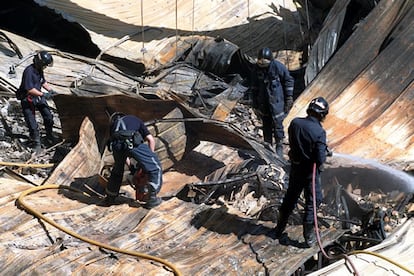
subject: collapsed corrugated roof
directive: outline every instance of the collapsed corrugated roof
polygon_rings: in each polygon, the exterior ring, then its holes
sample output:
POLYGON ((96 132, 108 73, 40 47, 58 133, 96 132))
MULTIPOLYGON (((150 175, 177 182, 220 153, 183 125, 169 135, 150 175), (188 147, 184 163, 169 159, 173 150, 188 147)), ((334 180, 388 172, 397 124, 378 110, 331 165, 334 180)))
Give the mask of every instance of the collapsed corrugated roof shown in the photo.
POLYGON ((287 119, 286 124, 294 117, 299 115, 303 116, 308 103, 313 97, 324 96, 330 104, 330 112, 324 125, 326 127, 330 146, 336 151, 359 156, 365 158, 372 158, 388 163, 399 161, 412 162, 414 158, 414 110, 413 99, 414 91, 413 87, 414 73, 412 64, 414 59, 412 28, 413 30, 414 3, 410 1, 381 1, 365 19, 359 23, 353 34, 335 54, 297 100, 287 119))
MULTIPOLYGON (((274 225, 238 213, 233 215, 225 205, 212 206, 189 203, 174 198, 164 202, 159 208, 147 212, 129 200, 134 197, 128 186, 119 205, 105 208, 98 205, 95 198, 89 198, 62 190, 58 193, 51 191, 43 191, 38 195, 32 195, 26 200, 65 226, 72 227, 81 234, 124 248, 145 252, 170 260, 185 274, 198 275, 239 272, 251 274, 260 273, 290 274, 303 264, 304 260, 316 253, 318 249, 304 250, 296 247, 282 246, 271 237, 270 231, 274 225), (291 256, 287 265, 285 254, 291 256)), ((109 252, 104 249, 83 243, 45 224, 37 222, 29 215, 15 207, 15 198, 30 185, 6 179, 7 189, 2 190, 4 204, 1 209, 3 221, 0 248, 5 259, 2 268, 4 272, 25 274, 53 272, 58 273, 76 273, 101 274, 111 270, 125 273, 136 272, 137 262, 144 274, 152 273, 170 274, 169 269, 160 264, 109 252), (32 259, 34 251, 46 260, 32 259)), ((394 80, 373 66, 377 57, 385 58, 391 51, 390 45, 409 45, 402 50, 412 50, 412 36, 407 32, 405 40, 398 32, 409 31, 399 24, 412 17, 403 17, 404 13, 413 11, 409 2, 387 3, 383 1, 366 23, 358 28, 352 40, 338 51, 340 58, 334 59, 342 68, 334 68, 330 61, 305 94, 298 99, 291 116, 300 113, 307 104, 309 99, 323 91, 316 88, 327 89, 329 93, 322 92, 332 103, 331 117, 326 123, 334 149, 339 151, 344 143, 341 134, 336 131, 344 121, 359 122, 348 117, 351 113, 342 114, 345 118, 338 116, 340 104, 335 99, 350 104, 345 109, 353 112, 366 109, 374 113, 378 105, 366 107, 359 103, 361 97, 354 97, 353 91, 360 87, 354 84, 368 78, 362 72, 368 68, 374 72, 379 72, 377 80, 374 75, 363 86, 385 85, 384 80, 394 80), (384 47, 369 48, 370 44, 360 43, 363 29, 376 26, 380 30, 393 23, 395 33, 390 32, 394 40, 389 44, 383 43, 384 47), (372 54, 369 59, 348 59, 353 53, 356 57, 362 50, 372 54), (380 12, 384 21, 378 20, 380 12)), ((124 74, 111 65, 103 62, 76 56, 68 55, 56 62, 51 74, 53 84, 61 85, 61 90, 68 94, 74 92, 83 93, 97 82, 108 93, 130 93, 141 80, 124 74), (90 80, 91 65, 104 69, 102 75, 98 73, 90 80), (114 88, 114 82, 122 88, 118 90, 114 88), (80 87, 73 87, 72 83, 79 83, 80 87)), ((89 134, 86 142, 81 139, 78 147, 87 146, 89 151, 77 149, 73 152, 81 162, 70 166, 60 166, 48 181, 72 185, 97 182, 89 175, 96 172, 99 164, 88 162, 88 157, 98 156, 99 147, 94 145, 93 135, 89 134), (94 154, 84 155, 91 150, 94 154)), ((375 90, 362 100, 368 101, 379 96, 385 107, 376 112, 377 116, 397 109, 384 108, 396 103, 404 97, 407 117, 395 121, 385 118, 381 122, 392 125, 391 129, 408 129, 407 136, 412 138, 412 71, 389 61, 393 67, 405 73, 401 79, 401 86, 406 85, 406 92, 390 93, 392 100, 375 90)), ((122 104, 131 99, 124 95, 96 96, 78 94, 56 98, 67 119, 63 128, 70 129, 69 134, 79 128, 80 118, 76 118, 72 124, 68 118, 79 102, 88 103, 97 126, 105 121, 103 113, 94 113, 93 103, 99 103, 96 108, 111 105, 122 104), (70 108, 65 109, 65 100, 75 104, 70 108)), ((215 145, 211 149, 218 161, 228 164, 230 160, 238 160, 237 151, 215 145)), ((233 136, 230 131, 225 138, 238 146, 252 146, 237 134, 233 136)), ((180 180, 175 173, 170 179, 166 174, 166 187, 180 188, 189 179, 177 184, 180 180)), ((12 51, 2 58, 2 67, 6 68, 17 59, 12 51)), ((324 234, 324 240, 328 243, 336 239, 340 232, 327 230, 324 234)), ((377 140, 378 131, 358 137, 371 143, 377 140)), ((403 145, 409 152, 399 151, 395 156, 408 161, 412 147, 403 145)), ((198 168, 198 172, 205 169, 205 151, 198 155, 197 164, 204 164, 198 168)), ((292 238, 301 237, 300 228, 294 226, 288 229, 292 238)), ((357 153, 363 145, 354 148, 345 147, 347 153, 357 153)), ((171 105, 171 109, 178 105, 173 100, 165 100, 161 105, 171 105)), ((402 51, 408 65, 412 62, 412 55, 402 51)), ((190 80, 194 81, 193 70, 185 71, 190 80)), ((367 121, 379 123, 374 115, 367 121)), ((198 130, 206 130, 200 120, 198 130)), ((377 158, 381 156, 379 152, 369 152, 377 158)), ((174 197, 177 189, 173 189, 168 197, 174 197)), ((379 149, 387 149, 384 145, 380 139, 379 149)), ((404 259, 403 263, 410 266, 411 260, 404 259)), ((91 130, 92 124, 86 121, 85 125, 91 130)), ((210 138, 221 139, 212 132, 210 138)), ((400 136, 395 138, 407 141, 412 141, 400 136)), ((133 98, 134 103, 146 100, 133 98)), ((217 132, 223 133, 220 123, 217 132)), ((396 84, 391 81, 390 86, 395 89, 396 84)), ((364 96, 364 88, 357 91, 364 96)), ((133 111, 135 104, 126 108, 133 111)), ((404 57, 390 55, 400 60, 404 57)), ((385 41, 382 35, 377 41, 385 41)), ((163 83, 167 88, 170 80, 163 83)), ((161 118, 163 110, 156 116, 161 118)), ((365 125, 361 125, 362 133, 365 125)))
POLYGON ((296 45, 296 49, 301 47, 303 40, 301 30, 301 19, 294 15, 297 10, 295 1, 214 1, 199 3, 188 1, 177 2, 165 1, 123 1, 121 6, 118 1, 88 1, 80 0, 72 1, 36 0, 35 2, 53 9, 67 20, 81 24, 89 33, 93 42, 103 51, 111 55, 136 61, 141 60, 149 67, 157 66, 159 61, 159 52, 166 44, 180 39, 180 36, 205 35, 213 37, 218 36, 224 37, 239 46, 245 52, 255 56, 259 45, 267 45, 275 50, 286 49, 286 45, 296 45), (128 38, 124 43, 118 43, 122 38, 128 38), (284 37, 284 40, 275 40, 274 37, 284 37))
MULTIPOLYGON (((410 1, 380 2, 370 15, 356 25, 351 37, 337 48, 343 22, 352 4, 369 5, 361 1, 345 1, 338 1, 327 18, 323 29, 312 50, 307 71, 307 80, 312 80, 316 73, 324 66, 323 72, 308 87, 305 93, 298 100, 286 121, 286 126, 294 116, 302 114, 309 100, 318 95, 325 96, 331 103, 331 114, 326 123, 331 144, 335 151, 379 160, 389 163, 394 161, 407 163, 413 160, 412 116, 412 105, 410 100, 412 93, 411 49, 409 32, 410 28, 411 5, 410 1), (394 72, 398 72, 400 78, 388 78, 394 72), (326 49, 320 45, 331 45, 326 49), (397 131, 403 135, 393 135, 397 131), (361 144, 356 149, 355 144, 361 144), (338 124, 337 120, 344 123, 338 124)), ((148 48, 155 52, 148 53, 145 63, 147 67, 172 61, 183 53, 181 48, 190 49, 186 44, 191 45, 191 40, 177 40, 176 32, 163 33, 160 16, 164 10, 168 13, 174 12, 192 15, 193 11, 191 6, 185 4, 176 6, 168 2, 159 3, 155 1, 140 3, 129 3, 117 5, 110 1, 102 3, 92 13, 93 2, 80 1, 72 3, 57 1, 36 1, 41 4, 52 8, 65 17, 80 23, 92 33, 98 34, 95 41, 102 37, 100 49, 116 56, 136 55, 131 60, 141 60, 142 36, 138 39, 128 39, 124 42, 135 43, 134 47, 124 45, 117 40, 134 30, 142 24, 143 14, 156 5, 163 8, 156 17, 146 18, 153 30, 160 30, 154 41, 148 36, 148 48), (100 23, 105 13, 114 19, 118 24, 105 24, 104 29, 100 23), (120 55, 115 52, 119 45, 125 48, 125 53, 120 55), (109 38, 112 42, 102 42, 109 38), (114 36, 115 30, 120 31, 114 36), (90 16, 84 17, 85 12, 90 16)), ((247 10, 246 3, 220 5, 212 14, 219 13, 219 18, 230 18, 225 23, 218 21, 212 24, 208 16, 198 16, 202 12, 208 14, 212 6, 194 7, 194 17, 199 28, 205 30, 217 30, 216 23, 222 26, 236 26, 246 23, 244 17, 223 16, 242 13, 247 10)), ((275 5, 252 1, 249 13, 277 19, 275 5)), ((296 31, 288 30, 281 30, 279 25, 268 24, 261 29, 267 33, 259 37, 270 37, 273 30, 278 29, 276 37, 295 36, 296 31)), ((245 39, 239 40, 220 29, 219 34, 237 45, 244 52, 249 52, 245 39)), ((283 7, 295 9, 294 4, 282 2, 278 11, 286 20, 288 13, 283 7)), ((192 30, 189 21, 177 27, 172 21, 168 27, 181 30, 192 30)), ((237 28, 230 28, 229 31, 236 34, 247 33, 237 28)), ((249 28, 260 31, 261 25, 248 24, 249 28)), ((262 16, 256 16, 256 24, 265 24, 266 20, 257 20, 262 16)), ((254 45, 264 45, 263 41, 257 40, 254 45)), ((195 33, 187 33, 183 32, 179 34, 197 35, 195 33)), ((295 19, 299 22, 303 15, 295 19)), ((282 26, 288 25, 285 20, 282 26)), ((273 49, 281 49, 278 45, 273 49)), ((304 6, 299 11, 303 13, 304 6)))
POLYGON ((336 1, 334 6, 331 8, 330 12, 325 20, 325 23, 316 40, 312 45, 312 48, 307 66, 306 65, 305 82, 306 84, 310 83, 319 72, 325 65, 336 50, 339 42, 339 38, 341 31, 346 12, 347 12, 347 7, 351 0, 346 0, 344 1, 336 1))

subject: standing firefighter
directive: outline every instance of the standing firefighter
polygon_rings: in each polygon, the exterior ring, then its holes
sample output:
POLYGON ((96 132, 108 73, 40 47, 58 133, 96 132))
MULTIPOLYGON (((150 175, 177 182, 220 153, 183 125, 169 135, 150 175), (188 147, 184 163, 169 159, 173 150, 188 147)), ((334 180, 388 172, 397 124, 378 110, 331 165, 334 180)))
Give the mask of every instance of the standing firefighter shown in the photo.
POLYGON ((273 54, 269 48, 264 48, 259 51, 257 60, 256 73, 253 82, 252 93, 253 91, 253 107, 262 121, 264 141, 273 145, 273 137, 274 135, 276 146, 276 153, 283 159, 283 144, 284 134, 283 121, 293 104, 293 99, 294 79, 290 74, 287 68, 280 62, 273 58, 273 54))
POLYGON ((148 197, 145 207, 152 208, 160 204, 162 200, 157 195, 161 188, 162 184, 162 170, 160 162, 155 152, 155 140, 141 119, 133 115, 126 115, 117 111, 110 117, 110 139, 108 143, 109 150, 112 151, 115 162, 108 183, 106 190, 106 204, 112 204, 118 195, 123 178, 125 164, 128 158, 134 159, 142 170, 148 175, 148 197))
POLYGON ((52 144, 57 142, 57 138, 53 135, 52 131, 54 122, 52 114, 46 100, 51 98, 55 93, 51 88, 45 79, 44 74, 44 69, 49 66, 53 66, 53 57, 46 51, 40 51, 33 57, 33 63, 26 67, 23 72, 21 83, 16 93, 17 98, 20 100, 25 121, 29 129, 29 134, 34 147, 36 151, 40 150, 41 146, 40 132, 38 126, 35 115, 36 109, 38 110, 43 118, 46 134, 47 141, 52 144), (41 92, 43 87, 48 93, 41 92))
POLYGON ((316 240, 313 226, 314 222, 313 193, 312 191, 313 179, 315 179, 316 201, 317 208, 322 200, 320 173, 327 156, 332 154, 328 149, 326 142, 326 133, 321 124, 330 110, 327 102, 323 97, 319 97, 312 100, 307 109, 307 118, 294 118, 288 128, 288 134, 290 146, 289 156, 291 163, 291 169, 289 177, 289 186, 286 193, 279 211, 279 215, 275 232, 276 238, 281 238, 287 224, 288 219, 294 208, 302 191, 304 191, 305 203, 305 213, 303 219, 303 235, 308 246, 312 246, 316 240), (316 170, 313 169, 316 164, 316 170))

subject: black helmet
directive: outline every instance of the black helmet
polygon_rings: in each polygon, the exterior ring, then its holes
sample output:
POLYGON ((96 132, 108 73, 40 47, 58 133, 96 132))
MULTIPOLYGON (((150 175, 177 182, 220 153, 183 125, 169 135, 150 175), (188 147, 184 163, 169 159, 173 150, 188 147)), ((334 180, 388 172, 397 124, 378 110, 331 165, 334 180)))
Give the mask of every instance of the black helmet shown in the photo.
POLYGON ((266 47, 261 49, 260 49, 258 53, 258 60, 261 59, 265 59, 271 61, 273 59, 273 55, 270 49, 266 47))
POLYGON ((329 105, 327 101, 322 97, 317 97, 310 102, 308 107, 307 110, 307 114, 316 116, 319 120, 323 120, 325 118, 329 111, 329 105))
POLYGON ((51 54, 46 51, 40 51, 34 56, 33 61, 33 62, 38 69, 42 69, 48 66, 53 66, 53 59, 51 54))

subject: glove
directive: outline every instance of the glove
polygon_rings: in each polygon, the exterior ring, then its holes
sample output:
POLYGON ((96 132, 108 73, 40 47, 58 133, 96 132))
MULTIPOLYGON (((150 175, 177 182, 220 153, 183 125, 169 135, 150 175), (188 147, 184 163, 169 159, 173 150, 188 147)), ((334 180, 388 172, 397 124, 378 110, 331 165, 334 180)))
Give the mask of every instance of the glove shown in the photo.
POLYGON ((287 113, 289 112, 293 105, 293 98, 292 96, 288 96, 287 98, 286 96, 284 108, 284 112, 287 113))
POLYGON ((48 93, 45 93, 43 94, 46 100, 49 100, 50 99, 57 94, 57 92, 53 90, 49 90, 51 91, 48 91, 48 93))
POLYGON ((326 156, 331 157, 333 156, 333 151, 331 150, 327 147, 326 150, 326 156))
POLYGON ((55 90, 51 90, 50 89, 49 94, 51 94, 51 98, 52 97, 58 94, 55 90))
POLYGON ((43 97, 47 100, 48 100, 52 98, 52 94, 49 92, 47 93, 43 93, 43 97))
POLYGON ((133 175, 137 172, 138 168, 131 164, 129 166, 130 174, 133 175))

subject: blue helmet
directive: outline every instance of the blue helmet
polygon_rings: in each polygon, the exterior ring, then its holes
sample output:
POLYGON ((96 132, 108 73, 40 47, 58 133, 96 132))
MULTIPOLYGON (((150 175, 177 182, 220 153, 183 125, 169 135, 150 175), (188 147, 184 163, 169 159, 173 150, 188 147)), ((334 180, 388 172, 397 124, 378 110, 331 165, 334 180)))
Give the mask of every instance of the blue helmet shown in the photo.
POLYGON ((46 51, 40 51, 34 56, 33 61, 33 62, 38 69, 42 69, 48 66, 53 66, 53 58, 51 54, 46 51))
POLYGON ((260 49, 258 53, 258 57, 256 58, 261 59, 265 59, 271 61, 273 59, 273 55, 271 50, 269 50, 271 49, 266 47, 261 49, 260 49))

